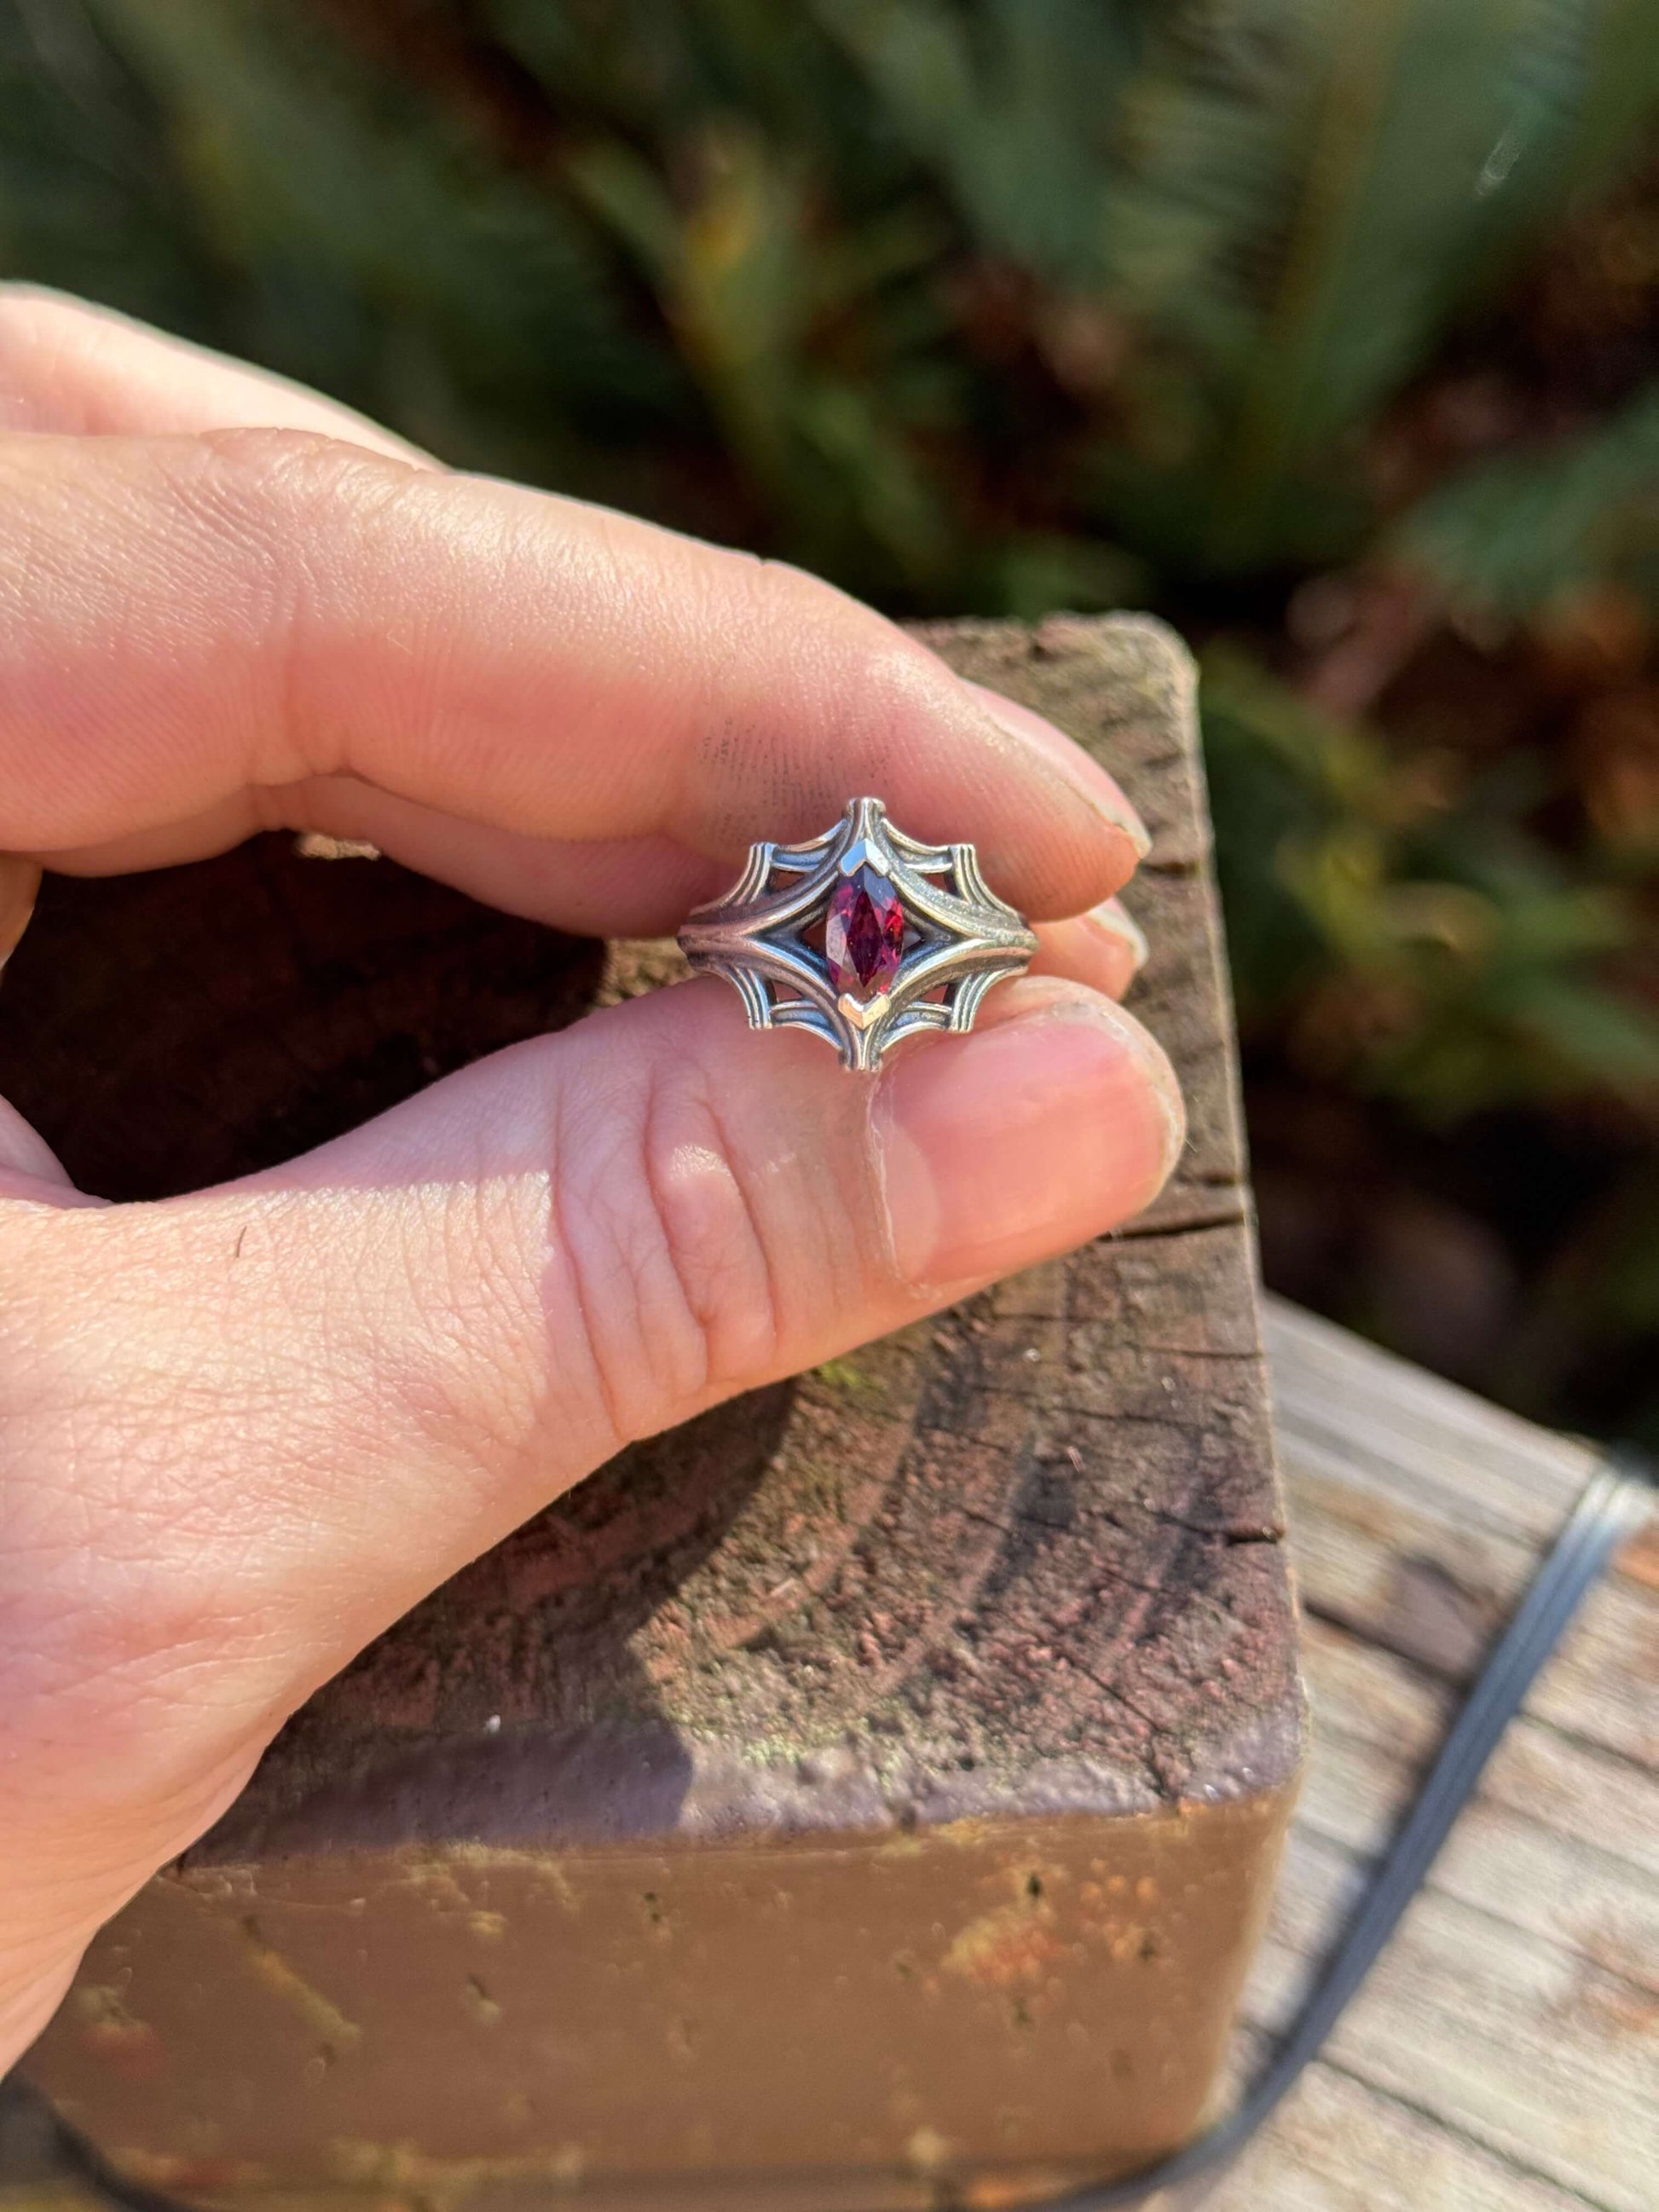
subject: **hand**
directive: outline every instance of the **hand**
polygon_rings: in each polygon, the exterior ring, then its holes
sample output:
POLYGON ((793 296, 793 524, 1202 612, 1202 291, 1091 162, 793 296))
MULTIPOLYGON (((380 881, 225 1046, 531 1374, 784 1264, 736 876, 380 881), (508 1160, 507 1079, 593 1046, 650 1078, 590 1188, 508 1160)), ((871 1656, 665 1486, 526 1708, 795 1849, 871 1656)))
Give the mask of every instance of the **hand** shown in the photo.
POLYGON ((908 1045, 872 1083, 847 1078, 816 1038, 749 1032, 730 988, 702 980, 495 1055, 283 1169, 158 1205, 110 1206, 72 1188, 38 1135, 0 1105, 0 2068, 46 2024, 94 1928, 226 1808, 284 1716, 412 1601, 621 1447, 733 1393, 817 1363, 1117 1223, 1152 1198, 1180 1146, 1181 1108, 1167 1062, 1113 998, 1133 969, 1133 935, 1111 901, 1145 837, 1113 783, 1058 731, 960 680, 888 623, 813 579, 567 500, 453 474, 317 397, 56 298, 0 289, 0 840, 14 899, 35 865, 90 872, 179 862, 279 825, 370 840, 399 860, 516 912, 595 933, 663 933, 731 881, 752 838, 815 834, 858 792, 879 792, 913 835, 975 841, 988 881, 1042 926, 1042 973, 994 991, 972 1037, 908 1045))

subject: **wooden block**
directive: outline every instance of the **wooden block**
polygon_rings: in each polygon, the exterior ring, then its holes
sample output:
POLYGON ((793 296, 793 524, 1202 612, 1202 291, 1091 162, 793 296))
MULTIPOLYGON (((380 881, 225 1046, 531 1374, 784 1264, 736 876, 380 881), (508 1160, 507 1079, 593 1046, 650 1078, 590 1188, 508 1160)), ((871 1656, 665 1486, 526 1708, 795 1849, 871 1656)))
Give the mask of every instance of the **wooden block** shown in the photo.
MULTIPOLYGON (((1038 630, 971 624, 929 634, 956 666, 1046 711, 1109 762, 1153 826, 1155 850, 1129 901, 1154 945, 1135 1003, 1180 1066, 1193 1137, 1171 1187, 1133 1228, 909 1331, 630 1450, 415 1609, 295 1718, 226 1821, 105 1931, 29 2070, 125 2175, 208 2203, 543 2203, 556 2183, 580 2203, 846 2208, 996 2203, 1152 2159, 1195 2126, 1224 2048, 1301 1763, 1303 1727, 1188 661, 1155 623, 1054 619, 1038 630)), ((599 986, 596 952, 479 910, 384 863, 303 861, 268 843, 193 872, 101 884, 52 884, 0 997, 0 1081, 91 1188, 139 1195, 264 1162, 377 1108, 448 1065, 576 1012, 599 986)))

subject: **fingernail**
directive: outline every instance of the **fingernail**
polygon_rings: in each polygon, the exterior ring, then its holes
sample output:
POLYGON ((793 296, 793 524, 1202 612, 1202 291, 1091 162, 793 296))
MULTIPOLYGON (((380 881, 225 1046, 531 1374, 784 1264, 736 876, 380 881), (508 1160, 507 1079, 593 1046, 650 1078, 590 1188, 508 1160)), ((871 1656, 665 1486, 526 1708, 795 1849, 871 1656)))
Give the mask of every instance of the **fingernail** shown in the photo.
POLYGON ((1144 822, 1114 778, 1092 756, 1040 714, 981 684, 967 681, 966 687, 1000 727, 1021 743, 1035 747, 1079 790, 1095 809, 1128 836, 1138 859, 1145 859, 1152 843, 1144 822))
POLYGON ((1082 917, 1085 925, 1126 951, 1131 977, 1145 966, 1151 949, 1144 932, 1116 897, 1103 902, 1082 917))
POLYGON ((1165 1181, 1184 1140, 1184 1112, 1173 1073, 1162 1051, 1139 1024, 1109 1000, 1078 987, 1033 978, 1004 988, 1001 1018, 969 1035, 895 1056, 872 1103, 873 1129, 894 1265, 902 1281, 932 1290, 988 1279, 1102 1234, 1145 1206, 1165 1181))

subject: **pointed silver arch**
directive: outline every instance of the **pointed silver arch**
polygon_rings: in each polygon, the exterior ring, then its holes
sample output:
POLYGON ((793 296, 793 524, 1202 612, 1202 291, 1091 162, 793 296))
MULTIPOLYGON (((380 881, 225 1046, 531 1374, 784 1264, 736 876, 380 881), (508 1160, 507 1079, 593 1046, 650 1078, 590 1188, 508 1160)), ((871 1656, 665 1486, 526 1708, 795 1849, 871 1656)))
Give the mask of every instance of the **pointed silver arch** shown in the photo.
POLYGON ((921 1031, 969 1030, 985 994, 998 979, 1024 971, 1036 949, 1036 939, 1021 915, 986 886, 973 845, 927 846, 896 829, 879 799, 866 797, 851 800, 839 823, 821 836, 794 846, 755 843, 738 882, 724 898, 693 910, 678 935, 692 968, 723 976, 739 992, 751 1028, 805 1027, 836 1046, 848 1069, 872 1071, 892 1045, 921 1031), (838 880, 866 866, 892 883, 904 918, 907 942, 887 989, 865 997, 836 990, 824 954, 808 937, 825 918, 838 880))

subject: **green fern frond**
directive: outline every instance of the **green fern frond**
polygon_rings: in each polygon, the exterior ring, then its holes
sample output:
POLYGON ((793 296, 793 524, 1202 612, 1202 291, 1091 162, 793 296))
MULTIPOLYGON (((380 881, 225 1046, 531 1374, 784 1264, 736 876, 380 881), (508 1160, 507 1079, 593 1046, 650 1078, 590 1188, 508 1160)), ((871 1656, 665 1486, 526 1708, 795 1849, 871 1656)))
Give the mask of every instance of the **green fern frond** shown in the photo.
POLYGON ((1513 622, 1583 586, 1613 578, 1644 585, 1651 597, 1659 585, 1659 385, 1655 383, 1609 418, 1550 451, 1509 453, 1473 466, 1439 486, 1416 506, 1384 542, 1384 556, 1428 577, 1455 605, 1513 622))
POLYGON ((1139 9, 1097 5, 1097 0, 987 0, 972 10, 940 0, 811 0, 814 17, 860 68, 902 143, 945 184, 976 245, 1061 283, 1088 283, 1100 277, 1103 200, 1113 116, 1139 39, 1139 9))

